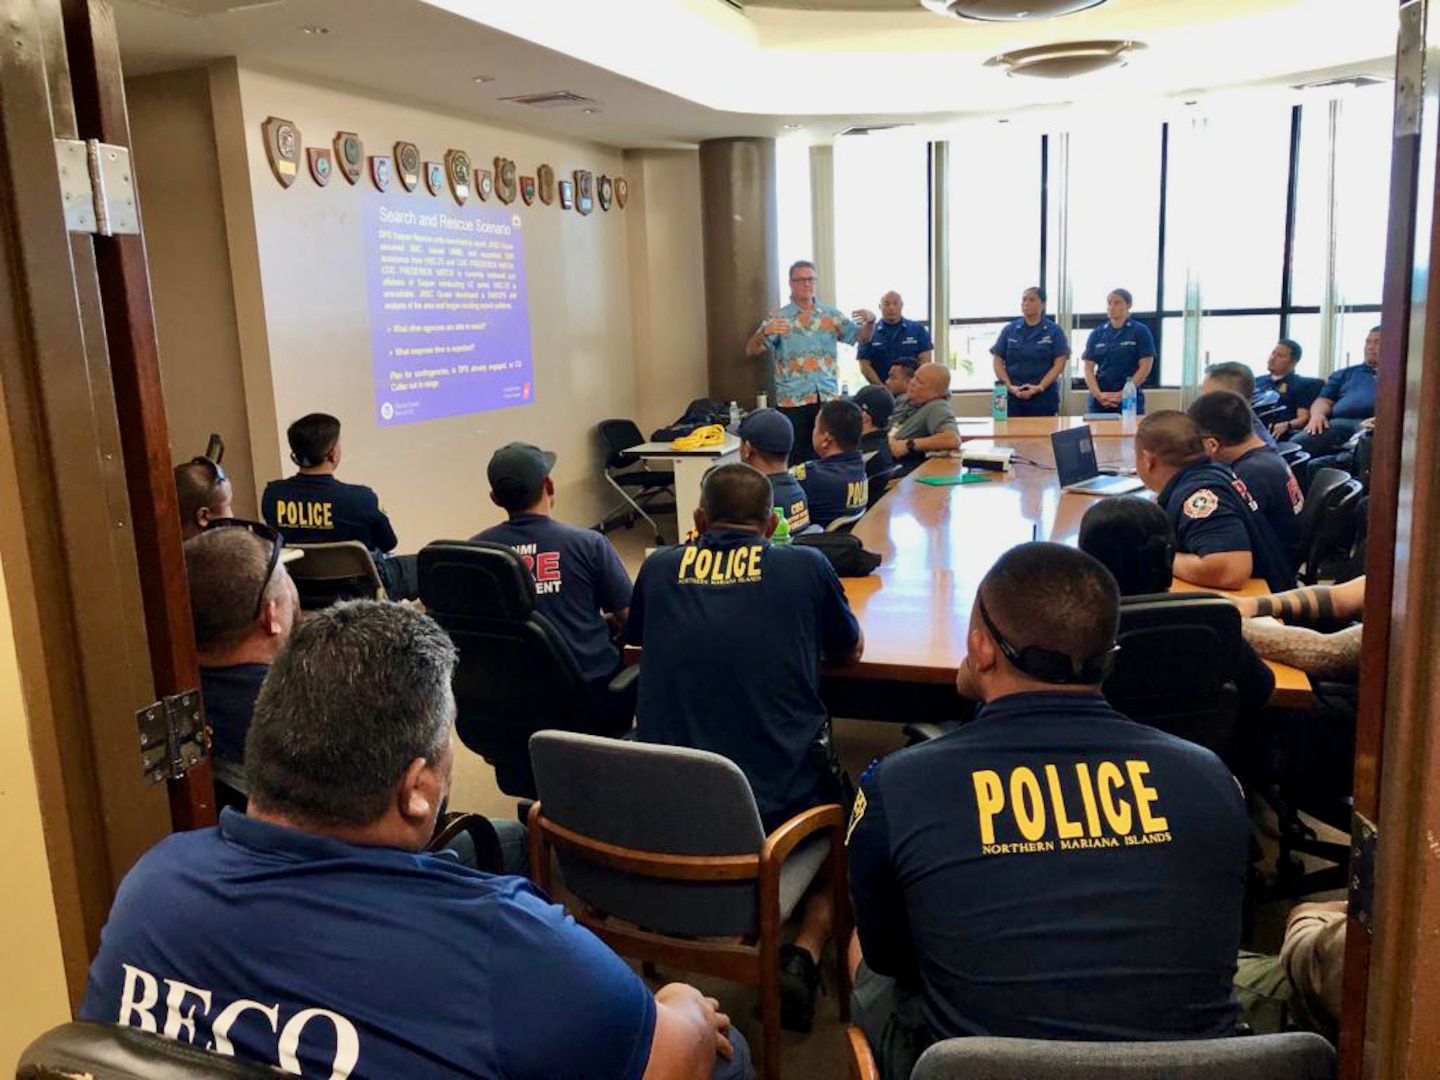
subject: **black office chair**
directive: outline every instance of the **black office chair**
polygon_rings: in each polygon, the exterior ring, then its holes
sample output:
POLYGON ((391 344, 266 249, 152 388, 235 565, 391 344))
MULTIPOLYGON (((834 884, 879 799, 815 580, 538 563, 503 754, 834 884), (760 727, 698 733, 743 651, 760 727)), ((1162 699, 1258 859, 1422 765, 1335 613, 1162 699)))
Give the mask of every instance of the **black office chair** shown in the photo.
POLYGON ((580 673, 570 649, 552 625, 535 610, 535 580, 521 558, 508 546, 476 541, 436 541, 419 553, 420 595, 427 611, 447 632, 461 653, 453 682, 457 708, 456 730, 462 742, 493 765, 500 790, 519 798, 536 798, 528 741, 535 730, 556 729, 600 735, 621 735, 633 722, 638 665, 622 671, 611 683, 609 701, 596 702, 580 673))
POLYGON ((880 470, 868 478, 868 494, 866 507, 867 511, 875 506, 880 499, 887 491, 892 480, 898 478, 903 470, 902 466, 897 463, 885 469, 880 470))
POLYGON ((287 1075, 269 1066, 225 1056, 138 1029, 94 1022, 69 1022, 40 1035, 22 1054, 16 1068, 16 1080, 73 1080, 83 1076, 95 1080, 272 1080, 287 1075))
POLYGON ((1257 390, 1252 397, 1251 406, 1255 417, 1263 423, 1267 428, 1284 417, 1287 410, 1281 401, 1278 393, 1272 390, 1257 390))
POLYGON ((600 422, 597 429, 605 451, 604 477, 609 485, 620 495, 623 503, 607 514, 595 528, 603 534, 624 520, 624 528, 634 527, 637 517, 644 518, 653 530, 657 547, 665 542, 660 527, 650 514, 675 511, 674 471, 645 469, 642 459, 624 451, 646 441, 635 422, 627 419, 611 419, 600 422))
POLYGON ((1311 480, 1297 528, 1297 550, 1300 563, 1300 579, 1303 584, 1316 584, 1327 571, 1334 571, 1348 564, 1356 544, 1359 530, 1358 513, 1364 489, 1361 483, 1342 470, 1327 467, 1317 470, 1311 480))
POLYGON ((1206 747, 1227 759, 1231 758, 1239 717, 1239 697, 1236 680, 1241 658, 1242 636, 1238 609, 1227 600, 1207 593, 1168 593, 1128 597, 1122 600, 1116 662, 1102 689, 1114 708, 1128 717, 1206 747))

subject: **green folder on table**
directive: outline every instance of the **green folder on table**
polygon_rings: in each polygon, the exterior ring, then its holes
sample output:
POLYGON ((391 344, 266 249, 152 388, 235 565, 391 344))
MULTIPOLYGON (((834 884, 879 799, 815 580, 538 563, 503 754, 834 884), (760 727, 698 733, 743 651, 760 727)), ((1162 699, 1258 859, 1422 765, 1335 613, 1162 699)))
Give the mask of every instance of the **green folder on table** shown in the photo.
POLYGON ((918 478, 918 482, 933 486, 952 486, 968 484, 991 482, 992 477, 988 476, 966 473, 948 476, 930 476, 918 478))

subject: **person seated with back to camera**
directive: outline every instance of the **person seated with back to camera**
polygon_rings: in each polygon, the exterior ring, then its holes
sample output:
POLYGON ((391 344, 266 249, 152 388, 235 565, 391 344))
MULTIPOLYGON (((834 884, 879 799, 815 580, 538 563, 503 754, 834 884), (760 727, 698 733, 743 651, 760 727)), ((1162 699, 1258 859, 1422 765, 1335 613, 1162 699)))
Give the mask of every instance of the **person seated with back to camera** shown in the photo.
POLYGON ((419 598, 417 557, 389 555, 399 542, 375 492, 367 486, 342 482, 334 476, 342 460, 340 420, 328 414, 311 413, 292 423, 286 432, 292 459, 299 469, 294 476, 268 482, 262 497, 262 514, 267 524, 282 531, 289 543, 302 545, 356 540, 364 544, 371 553, 388 596, 393 600, 419 598))
POLYGON ((1245 484, 1226 466, 1210 461, 1197 426, 1186 413, 1163 409, 1141 420, 1135 438, 1137 476, 1152 491, 1171 522, 1176 540, 1175 576, 1204 587, 1228 590, 1241 589, 1252 576, 1264 578, 1273 591, 1295 586, 1295 569, 1245 484))
MULTIPOLYGON (((1160 507, 1143 497, 1108 497, 1093 503, 1081 519, 1078 548, 1100 561, 1115 578, 1123 600, 1131 597, 1170 593, 1174 575, 1175 543, 1169 519, 1160 507)), ((1253 647, 1241 640, 1234 677, 1241 719, 1248 722, 1256 719, 1266 708, 1276 686, 1273 673, 1253 647)))
POLYGON ((863 423, 861 410, 853 401, 839 399, 824 403, 817 416, 812 437, 816 459, 793 466, 790 471, 805 493, 811 523, 825 529, 836 519, 864 511, 868 498, 868 485, 864 460, 859 448, 863 423))
POLYGON ((860 408, 862 416, 862 433, 859 448, 865 460, 865 471, 868 478, 890 470, 895 464, 889 441, 889 429, 894 412, 895 400, 889 389, 882 385, 871 385, 863 388, 855 394, 853 401, 860 408))
POLYGON ((245 807, 244 750, 256 700, 272 663, 289 636, 299 615, 299 597, 281 558, 279 536, 262 524, 223 518, 183 544, 205 719, 213 734, 211 751, 218 803, 223 806, 245 807))
MULTIPOLYGON (((1234 361, 1210 364, 1200 387, 1202 395, 1221 390, 1228 390, 1239 395, 1247 402, 1253 402, 1256 390, 1255 376, 1247 365, 1234 361)), ((1278 444, 1269 429, 1255 417, 1253 424, 1255 433, 1268 447, 1277 448, 1278 444)))
POLYGON ((173 473, 177 496, 177 505, 181 523, 183 541, 199 535, 212 520, 233 517, 233 488, 222 466, 208 457, 199 456, 175 466, 173 473))
POLYGON ((1207 749, 1123 717, 1101 695, 1118 628, 1119 595, 1114 579, 1094 558, 1063 545, 1029 542, 1005 553, 979 583, 956 687, 962 696, 982 703, 973 722, 939 738, 891 754, 866 771, 849 826, 850 879, 856 917, 853 1016, 866 1034, 885 1080, 908 1077, 916 1059, 932 1041, 970 1035, 1102 1041, 1218 1038, 1235 1034, 1238 1016, 1233 990, 1251 833, 1241 794, 1227 767, 1207 749))
MULTIPOLYGON (((637 714, 638 740, 717 752, 733 761, 748 778, 767 835, 797 814, 819 805, 844 802, 844 783, 830 749, 828 713, 820 695, 820 663, 854 664, 863 652, 863 636, 832 564, 816 549, 801 545, 773 545, 768 541, 776 525, 770 482, 752 466, 731 462, 707 472, 694 522, 699 537, 694 542, 658 550, 640 566, 626 632, 627 642, 644 648, 637 714)), ((818 961, 832 930, 833 913, 828 885, 818 882, 804 902, 801 926, 792 943, 781 947, 781 1024, 789 1030, 810 1031, 820 976, 818 961)))
POLYGON ((739 459, 765 474, 771 483, 776 511, 785 515, 788 530, 793 534, 811 525, 806 492, 789 470, 788 461, 791 453, 795 430, 789 419, 777 410, 765 408, 753 411, 743 418, 738 430, 740 440, 739 459))
POLYGON ((247 814, 224 810, 218 827, 170 835, 142 857, 120 886, 91 971, 80 1018, 135 1027, 307 1076, 413 1078, 493 1077, 670 1080, 750 1076, 748 1049, 713 1001, 686 984, 671 984, 654 993, 613 952, 520 877, 488 874, 424 851, 451 789, 456 649, 439 625, 406 605, 360 601, 338 604, 306 618, 276 658, 256 705, 245 752, 251 799, 247 814))
POLYGON ((1249 403, 1231 391, 1215 391, 1201 396, 1189 407, 1188 413, 1199 429, 1205 449, 1213 461, 1228 466, 1245 484, 1293 565, 1297 563, 1299 541, 1298 518, 1304 508, 1304 498, 1298 481, 1280 453, 1265 443, 1255 431, 1255 417, 1249 403))
POLYGON ((898 404, 892 416, 889 438, 892 457, 909 471, 922 463, 928 453, 957 451, 961 445, 959 430, 950 401, 951 370, 942 365, 931 363, 918 367, 903 405, 898 404))
POLYGON ((552 472, 557 455, 527 443, 513 442, 495 451, 487 467, 491 502, 507 512, 508 521, 483 530, 470 539, 501 544, 515 550, 529 568, 536 586, 535 609, 551 623, 570 650, 588 690, 598 723, 593 734, 613 735, 629 729, 633 722, 633 697, 609 692, 609 684, 621 667, 621 656, 615 640, 623 628, 631 600, 632 583, 611 542, 602 534, 560 522, 554 516, 556 494, 552 472))

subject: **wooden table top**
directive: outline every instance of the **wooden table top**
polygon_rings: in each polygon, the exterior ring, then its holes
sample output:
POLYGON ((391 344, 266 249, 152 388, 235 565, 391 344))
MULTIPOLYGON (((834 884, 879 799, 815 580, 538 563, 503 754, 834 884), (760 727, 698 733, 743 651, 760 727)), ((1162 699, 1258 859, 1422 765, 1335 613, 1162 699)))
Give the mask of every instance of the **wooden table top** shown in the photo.
POLYGON ((957 422, 963 440, 978 438, 994 438, 1002 442, 1015 439, 1045 439, 1054 432, 1088 425, 1095 438, 1133 438, 1133 431, 1124 431, 1119 417, 1088 420, 1081 416, 1057 416, 1053 417, 1019 417, 1003 421, 996 421, 988 417, 958 417, 957 422))
MULTIPOLYGON (((884 561, 867 577, 842 579, 846 594, 865 634, 864 658, 855 666, 826 670, 834 676, 932 683, 952 682, 965 653, 970 613, 978 584, 999 556, 1014 545, 1036 539, 1075 544, 1081 518, 1095 497, 1060 492, 1048 437, 1004 435, 993 443, 1014 448, 1019 458, 1011 472, 994 474, 995 480, 959 486, 934 486, 918 483, 920 477, 956 475, 962 467, 956 458, 932 458, 898 483, 858 523, 852 533, 884 561)), ((1277 677, 1273 704, 1302 707, 1313 702, 1308 676, 1290 666, 1270 664, 1277 677)), ((1098 447, 1101 466, 1133 467, 1133 442, 1129 439, 1098 447)), ((1257 578, 1238 595, 1265 595, 1270 590, 1257 578)), ((1173 588, 1186 591, 1207 591, 1177 580, 1173 588)))

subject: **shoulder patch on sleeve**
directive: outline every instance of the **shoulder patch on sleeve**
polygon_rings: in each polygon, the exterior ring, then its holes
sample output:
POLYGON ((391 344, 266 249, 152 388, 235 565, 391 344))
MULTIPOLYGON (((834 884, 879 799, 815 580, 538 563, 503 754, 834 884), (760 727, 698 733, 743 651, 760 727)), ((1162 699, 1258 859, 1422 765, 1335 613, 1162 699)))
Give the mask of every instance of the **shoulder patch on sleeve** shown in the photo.
POLYGON ((793 466, 789 471, 791 475, 795 477, 795 479, 803 481, 806 477, 806 467, 804 463, 793 466))
POLYGON ((1207 487, 1196 491, 1187 498, 1182 507, 1184 515, 1189 518, 1198 520, 1208 518, 1217 508, 1219 504, 1218 496, 1207 487))
POLYGON ((847 828, 845 842, 848 847, 854 831, 866 812, 867 802, 864 790, 858 790, 853 805, 851 818, 847 828))

